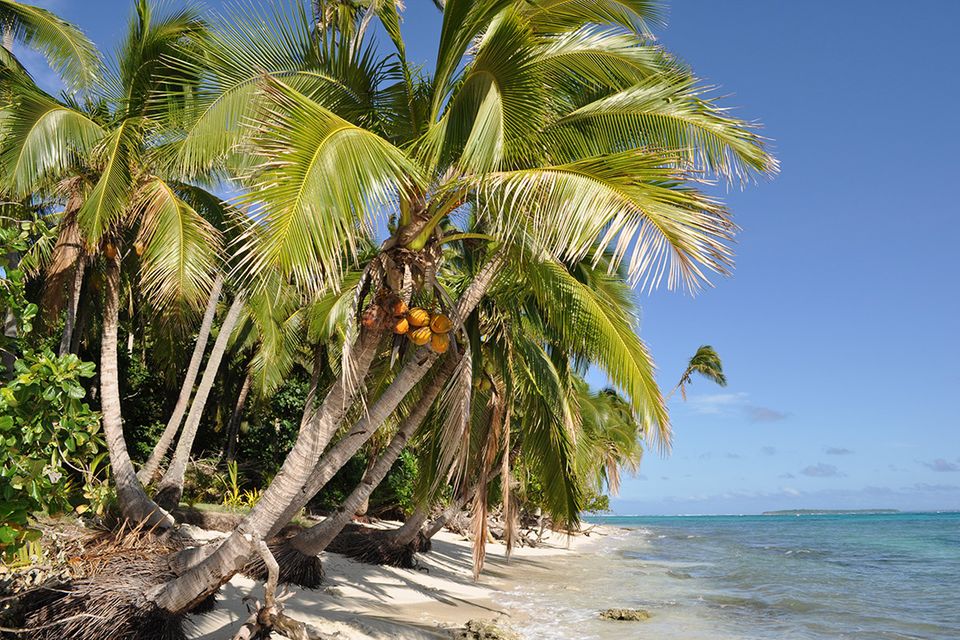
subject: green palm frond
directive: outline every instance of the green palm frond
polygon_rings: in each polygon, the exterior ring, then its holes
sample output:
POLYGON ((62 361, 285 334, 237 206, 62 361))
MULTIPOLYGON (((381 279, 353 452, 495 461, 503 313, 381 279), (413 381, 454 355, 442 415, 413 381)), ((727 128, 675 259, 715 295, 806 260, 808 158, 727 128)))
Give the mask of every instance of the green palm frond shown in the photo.
POLYGON ((701 345, 690 360, 677 386, 680 390, 684 399, 686 399, 686 385, 692 382, 692 374, 698 374, 722 387, 727 386, 727 380, 723 370, 722 362, 716 351, 709 345, 701 345))
POLYGON ((157 306, 161 307, 177 302, 199 308, 207 299, 215 274, 219 267, 220 237, 216 229, 189 205, 177 196, 173 188, 159 178, 153 178, 144 185, 137 196, 137 206, 142 220, 138 240, 141 247, 141 285, 143 293, 157 306))
POLYGON ((100 142, 94 152, 100 169, 99 178, 78 213, 77 218, 89 247, 96 246, 113 225, 122 218, 129 205, 133 183, 133 178, 130 166, 142 137, 142 131, 139 123, 131 118, 123 121, 117 128, 109 132, 100 142))
POLYGON ((505 240, 516 240, 520 228, 550 253, 564 260, 576 261, 592 253, 597 261, 605 250, 611 253, 613 267, 624 266, 632 283, 641 283, 644 288, 653 289, 665 278, 670 289, 682 285, 694 292, 707 280, 707 270, 726 275, 732 263, 732 254, 729 245, 734 229, 725 208, 688 185, 682 172, 663 165, 667 160, 663 155, 632 150, 559 165, 488 174, 477 186, 480 191, 481 213, 505 240))
POLYGON ((100 56, 95 46, 79 29, 45 9, 12 0, 0 0, 0 24, 12 32, 13 37, 28 47, 40 52, 70 88, 76 90, 88 88, 98 77, 100 66, 100 56))
POLYGON ((664 24, 663 3, 658 0, 535 0, 529 3, 528 15, 531 23, 538 31, 554 33, 576 29, 585 24, 615 25, 647 38, 651 37, 651 26, 664 24))
POLYGON ((696 171, 708 171, 729 179, 746 180, 752 173, 775 173, 778 164, 765 150, 763 140, 747 123, 728 116, 713 104, 693 78, 685 74, 665 76, 660 73, 643 80, 633 86, 606 96, 580 107, 558 119, 548 131, 562 139, 572 129, 591 142, 587 153, 631 147, 638 147, 675 153, 680 160, 696 171))
POLYGON ((301 286, 315 290, 338 286, 344 265, 357 259, 362 241, 386 206, 417 177, 418 169, 402 152, 372 132, 352 124, 285 84, 273 79, 269 85, 271 103, 268 114, 257 126, 256 146, 259 154, 266 159, 246 181, 249 191, 239 201, 250 208, 259 222, 255 236, 248 233, 244 239, 244 269, 250 273, 275 267, 285 274, 292 275, 301 286))
POLYGON ((597 273, 594 283, 586 284, 574 278, 566 268, 555 262, 543 261, 526 263, 523 268, 530 287, 539 304, 539 311, 545 322, 572 354, 601 368, 615 385, 628 399, 636 422, 641 425, 647 438, 662 450, 669 449, 671 435, 668 414, 655 375, 655 367, 647 348, 636 333, 637 323, 630 307, 605 292, 616 279, 597 273))
POLYGON ((77 165, 82 157, 91 152, 97 143, 104 135, 103 129, 87 115, 58 102, 44 93, 27 89, 17 94, 13 103, 0 113, 0 128, 3 132, 4 139, 0 154, 0 171, 3 177, 3 184, 14 193, 25 196, 34 191, 37 185, 50 178, 56 178, 68 168, 77 165))

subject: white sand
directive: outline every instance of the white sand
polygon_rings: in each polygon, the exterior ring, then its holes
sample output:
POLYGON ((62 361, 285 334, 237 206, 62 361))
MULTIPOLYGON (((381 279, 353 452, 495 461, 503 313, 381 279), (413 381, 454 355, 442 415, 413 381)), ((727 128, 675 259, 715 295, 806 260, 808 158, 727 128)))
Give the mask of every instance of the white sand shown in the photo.
MULTIPOLYGON (((326 553, 322 556, 325 578, 323 588, 315 590, 295 588, 296 595, 286 602, 287 614, 327 634, 346 640, 392 639, 407 640, 450 638, 449 628, 461 626, 469 619, 509 619, 511 612, 498 610, 490 596, 514 576, 548 556, 581 552, 610 533, 605 527, 594 527, 588 535, 567 536, 555 534, 538 548, 516 548, 509 563, 505 558, 505 547, 498 543, 487 544, 484 570, 478 582, 472 581, 472 543, 464 537, 443 530, 433 538, 431 552, 417 555, 422 569, 411 570, 361 564, 337 554, 326 553)), ((216 609, 210 613, 194 617, 187 627, 188 637, 197 640, 228 640, 248 615, 241 599, 246 596, 262 600, 262 584, 243 576, 235 576, 220 592, 216 609)))

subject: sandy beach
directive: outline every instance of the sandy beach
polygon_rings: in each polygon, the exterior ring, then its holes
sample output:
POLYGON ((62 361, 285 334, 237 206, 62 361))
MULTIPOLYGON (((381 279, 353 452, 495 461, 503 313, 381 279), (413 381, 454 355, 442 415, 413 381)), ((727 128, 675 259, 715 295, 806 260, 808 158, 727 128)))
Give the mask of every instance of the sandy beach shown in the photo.
MULTIPOLYGON (((325 553, 322 557, 326 579, 323 588, 315 590, 296 588, 296 595, 286 602, 288 614, 325 634, 348 640, 362 640, 388 638, 411 640, 449 638, 451 629, 459 627, 471 619, 497 620, 508 627, 513 612, 497 605, 494 596, 526 568, 543 567, 561 555, 586 553, 615 529, 607 527, 592 527, 583 535, 549 534, 540 546, 516 548, 508 562, 505 556, 505 546, 499 543, 487 543, 485 569, 478 582, 472 580, 472 544, 466 537, 443 530, 434 537, 431 552, 419 555, 420 569, 403 569, 358 563, 338 554, 325 553)), ((228 640, 248 615, 242 600, 245 596, 262 598, 262 583, 243 576, 236 576, 220 591, 216 608, 212 612, 191 618, 185 629, 192 640, 228 640)))

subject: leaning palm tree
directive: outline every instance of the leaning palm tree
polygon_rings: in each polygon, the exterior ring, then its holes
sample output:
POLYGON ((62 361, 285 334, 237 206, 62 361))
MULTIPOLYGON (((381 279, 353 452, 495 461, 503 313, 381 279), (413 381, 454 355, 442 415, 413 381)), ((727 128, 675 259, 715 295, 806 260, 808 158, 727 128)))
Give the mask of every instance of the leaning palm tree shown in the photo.
POLYGON ((684 400, 686 400, 686 386, 692 382, 692 377, 695 373, 722 387, 727 386, 727 380, 723 370, 721 359, 714 349, 709 345, 701 345, 690 360, 677 385, 671 393, 679 389, 684 400))
MULTIPOLYGON (((451 321, 451 351, 468 353, 460 332, 517 246, 527 244, 549 264, 610 257, 611 269, 623 266, 631 282, 651 287, 663 282, 696 290, 711 272, 725 274, 733 261, 729 244, 735 228, 725 207, 696 189, 705 173, 738 180, 776 168, 753 128, 718 108, 690 71, 650 42, 647 25, 652 16, 649 2, 582 2, 558 14, 545 4, 496 0, 450 0, 446 5, 434 73, 427 78, 407 62, 395 3, 375 3, 359 16, 322 25, 320 37, 303 7, 289 15, 238 16, 206 39, 204 60, 182 64, 184 75, 200 78, 196 89, 173 96, 186 106, 174 115, 183 126, 177 166, 183 174, 220 171, 232 174, 247 189, 239 200, 254 211, 254 220, 238 242, 238 276, 275 269, 310 296, 337 289, 375 228, 388 225, 391 234, 360 278, 344 345, 340 377, 307 405, 301 430, 279 473, 235 532, 172 579, 149 589, 129 625, 188 610, 241 568, 290 517, 290 507, 302 499, 325 448, 342 426, 374 432, 442 359, 437 350, 408 348, 398 357, 397 374, 353 428, 344 424, 374 361, 390 358, 387 342, 397 300, 411 297, 445 310, 451 321), (459 226, 466 214, 484 222, 481 242, 470 253, 472 279, 451 292, 438 280, 445 242, 468 231, 459 226), (376 14, 395 48, 388 65, 377 59, 362 23, 376 14)), ((668 421, 656 388, 630 397, 638 420, 650 430, 668 421)), ((561 286, 567 279, 551 278, 551 268, 541 272, 543 287, 561 286)))
POLYGON ((135 522, 164 526, 173 522, 146 494, 135 473, 123 436, 117 360, 117 339, 122 280, 121 269, 139 274, 140 291, 160 307, 181 302, 198 309, 212 288, 219 249, 219 233, 181 195, 180 175, 170 172, 164 159, 165 137, 158 116, 169 112, 176 105, 158 103, 158 90, 192 80, 170 66, 170 60, 191 58, 205 27, 198 15, 188 10, 156 14, 146 0, 139 1, 128 36, 103 80, 91 89, 99 98, 84 104, 106 104, 106 112, 98 108, 95 115, 77 103, 59 101, 15 77, 8 84, 14 93, 4 122, 6 135, 0 157, 4 184, 16 193, 26 193, 58 176, 84 176, 91 186, 79 197, 67 201, 77 209, 64 211, 63 219, 75 222, 86 254, 102 269, 104 286, 100 374, 103 421, 120 508, 125 517, 135 522))

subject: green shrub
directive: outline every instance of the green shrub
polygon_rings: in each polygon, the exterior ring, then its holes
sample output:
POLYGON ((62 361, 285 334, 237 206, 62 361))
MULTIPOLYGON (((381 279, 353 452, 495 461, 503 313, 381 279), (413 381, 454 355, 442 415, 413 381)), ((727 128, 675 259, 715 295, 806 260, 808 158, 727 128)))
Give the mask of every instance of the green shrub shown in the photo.
POLYGON ((100 432, 100 418, 83 400, 85 392, 80 380, 94 376, 94 364, 83 362, 75 355, 56 356, 47 350, 39 353, 27 351, 15 363, 15 376, 0 391, 0 550, 6 555, 37 536, 28 525, 31 515, 38 512, 55 514, 73 511, 81 513, 91 509, 101 511, 108 496, 103 487, 102 477, 106 472, 104 445, 100 432))

